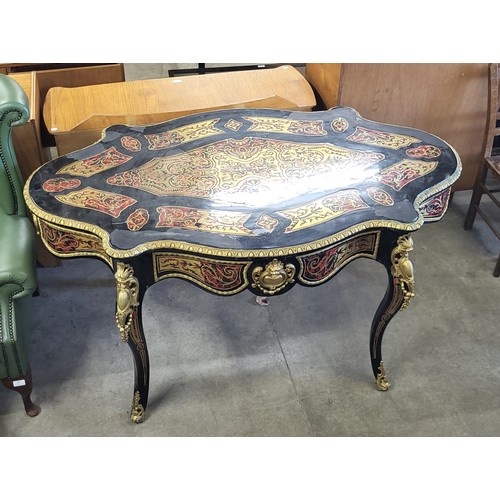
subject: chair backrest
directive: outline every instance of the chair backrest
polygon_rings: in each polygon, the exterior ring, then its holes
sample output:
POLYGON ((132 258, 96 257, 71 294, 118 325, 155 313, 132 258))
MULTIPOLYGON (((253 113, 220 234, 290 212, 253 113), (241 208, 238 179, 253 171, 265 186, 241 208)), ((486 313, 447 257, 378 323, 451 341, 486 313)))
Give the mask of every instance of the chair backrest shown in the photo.
POLYGON ((500 136, 500 113, 499 109, 500 105, 499 97, 500 71, 500 65, 497 63, 490 63, 489 66, 488 93, 488 111, 487 126, 485 138, 484 156, 489 157, 493 155, 493 150, 499 148, 500 136))
POLYGON ((12 142, 11 133, 13 126, 21 125, 27 122, 29 118, 29 104, 27 96, 20 86, 12 79, 6 75, 0 73, 0 205, 6 213, 13 214, 26 215, 26 208, 23 196, 23 183, 12 142))

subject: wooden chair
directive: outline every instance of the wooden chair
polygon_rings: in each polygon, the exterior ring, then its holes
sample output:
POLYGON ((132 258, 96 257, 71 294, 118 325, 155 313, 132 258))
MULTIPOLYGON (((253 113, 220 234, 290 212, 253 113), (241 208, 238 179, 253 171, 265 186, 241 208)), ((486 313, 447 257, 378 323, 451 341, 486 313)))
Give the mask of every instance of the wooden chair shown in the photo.
MULTIPOLYGON (((500 179, 500 138, 499 83, 500 79, 498 63, 491 63, 489 67, 488 96, 488 113, 487 126, 484 143, 484 159, 483 164, 478 173, 473 189, 471 201, 464 225, 464 229, 469 230, 472 228, 476 215, 479 214, 490 228, 498 239, 500 239, 500 232, 490 215, 480 207, 482 196, 485 193, 500 210, 500 201, 495 195, 500 189, 491 186, 492 181, 500 179)), ((496 278, 500 276, 500 256, 499 254, 493 274, 496 278)))

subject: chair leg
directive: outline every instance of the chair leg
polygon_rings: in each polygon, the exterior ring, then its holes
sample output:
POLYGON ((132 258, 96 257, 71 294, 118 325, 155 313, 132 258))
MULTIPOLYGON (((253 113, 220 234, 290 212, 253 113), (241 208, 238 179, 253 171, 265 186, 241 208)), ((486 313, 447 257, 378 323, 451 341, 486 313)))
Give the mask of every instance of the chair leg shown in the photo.
POLYGON ((483 192, 482 185, 485 183, 488 171, 488 168, 486 164, 483 164, 480 176, 475 182, 470 203, 468 211, 465 219, 464 226, 464 230, 469 230, 472 228, 477 212, 481 199, 483 192))
POLYGON ((4 386, 9 389, 13 390, 17 392, 21 395, 24 405, 26 414, 31 417, 35 417, 39 414, 41 410, 39 406, 35 404, 31 401, 32 383, 32 379, 31 368, 29 368, 26 376, 15 379, 7 378, 1 379, 4 386))
POLYGON ((496 265, 494 269, 493 276, 496 277, 500 277, 500 254, 497 260, 496 265))

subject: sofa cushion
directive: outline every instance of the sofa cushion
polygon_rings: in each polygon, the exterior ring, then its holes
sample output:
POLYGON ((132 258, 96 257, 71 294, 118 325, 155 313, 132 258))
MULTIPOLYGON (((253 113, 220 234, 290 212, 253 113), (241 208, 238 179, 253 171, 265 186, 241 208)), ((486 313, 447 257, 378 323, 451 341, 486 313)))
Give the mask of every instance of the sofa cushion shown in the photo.
POLYGON ((0 287, 5 284, 10 283, 14 283, 24 288, 25 291, 31 293, 36 289, 36 270, 34 228, 30 220, 26 216, 12 215, 8 215, 0 207, 0 287))

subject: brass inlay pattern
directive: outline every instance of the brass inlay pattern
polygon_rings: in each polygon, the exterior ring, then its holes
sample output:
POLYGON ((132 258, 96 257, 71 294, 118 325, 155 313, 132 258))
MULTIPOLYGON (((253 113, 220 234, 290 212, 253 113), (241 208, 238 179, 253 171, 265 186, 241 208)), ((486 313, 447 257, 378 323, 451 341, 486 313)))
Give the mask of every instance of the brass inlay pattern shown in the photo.
POLYGON ((135 349, 139 356, 141 361, 143 376, 143 385, 147 386, 149 366, 147 352, 145 343, 141 335, 142 330, 139 325, 139 318, 136 307, 132 313, 132 319, 130 327, 128 340, 133 342, 135 349))
POLYGON ((255 223, 256 226, 261 228, 265 230, 270 233, 270 232, 275 231, 274 230, 278 223, 278 220, 266 214, 262 214, 255 223))
POLYGON ((372 130, 361 127, 357 127, 354 133, 347 137, 347 140, 354 142, 363 144, 383 147, 396 150, 409 146, 414 143, 420 143, 421 141, 413 137, 401 134, 372 130))
POLYGON ((378 204, 385 206, 390 206, 394 205, 394 201, 392 197, 385 191, 377 187, 369 186, 366 191, 368 196, 374 201, 378 204))
POLYGON ((406 160, 406 159, 383 170, 375 176, 375 179, 399 192, 405 185, 406 185, 414 180, 426 175, 434 170, 438 166, 439 162, 430 162, 418 160, 406 160))
POLYGON ((133 198, 119 194, 100 190, 95 188, 88 187, 62 195, 56 195, 55 198, 62 203, 81 208, 90 209, 104 213, 116 218, 120 215, 122 211, 138 201, 133 198))
POLYGON ((188 280, 204 288, 220 295, 227 295, 236 294, 248 286, 247 272, 250 262, 235 262, 210 259, 202 257, 196 257, 183 254, 164 252, 158 252, 153 254, 153 269, 155 282, 167 278, 179 278, 188 280))
POLYGON ((443 216, 447 209, 451 193, 451 188, 447 188, 447 189, 425 201, 425 203, 420 207, 420 211, 426 220, 430 221, 434 221, 438 220, 443 216))
POLYGON ((406 154, 413 158, 424 158, 431 159, 439 157, 441 154, 441 150, 437 146, 429 145, 420 145, 419 147, 407 149, 406 154))
POLYGON ((380 231, 369 233, 360 235, 321 251, 298 257, 300 267, 298 278, 302 283, 309 285, 317 285, 326 281, 332 277, 341 269, 350 262, 359 257, 376 258, 378 251, 380 236, 380 231))
POLYGON ((237 131, 243 126, 243 123, 239 121, 233 119, 230 119, 225 123, 224 127, 236 132, 237 131))
POLYGON ((111 147, 103 152, 82 160, 77 161, 63 167, 56 172, 59 174, 66 174, 86 177, 90 177, 95 174, 111 169, 125 163, 131 159, 132 157, 119 152, 115 147, 111 147))
POLYGON ((174 227, 221 234, 226 234, 242 236, 255 236, 254 232, 244 226, 250 215, 232 211, 193 209, 195 208, 172 206, 159 206, 157 210, 159 218, 156 228, 167 228, 174 227))
POLYGON ((136 138, 131 136, 124 136, 120 138, 120 142, 123 147, 128 150, 135 153, 140 151, 142 148, 141 142, 136 138))
POLYGON ((93 234, 85 233, 73 229, 63 228, 34 217, 35 224, 38 228, 38 231, 42 240, 50 251, 54 254, 60 257, 86 257, 93 256, 98 257, 104 260, 111 266, 113 261, 106 253, 103 246, 102 241, 99 237, 93 234))
POLYGON ((148 223, 149 219, 149 214, 148 209, 142 208, 137 209, 128 216, 126 221, 127 227, 130 231, 139 231, 148 223))
POLYGON ((410 299, 415 296, 414 289, 414 277, 413 266, 408 256, 410 251, 413 250, 413 241, 410 235, 405 235, 398 238, 397 245, 391 252, 392 271, 395 281, 395 285, 400 287, 402 291, 404 299, 401 308, 404 309, 408 306, 410 299))
POLYGON ((160 150, 187 143, 203 138, 226 133, 214 126, 220 120, 218 118, 214 119, 198 122, 180 127, 175 129, 163 132, 159 134, 146 134, 145 137, 148 141, 150 150, 160 150))
POLYGON ((266 265, 264 270, 261 266, 255 268, 252 273, 252 277, 253 281, 252 286, 254 288, 258 287, 264 293, 271 295, 283 289, 288 284, 294 283, 295 267, 293 264, 288 264, 284 265, 281 261, 274 259, 266 265))
POLYGON ((344 132, 348 129, 349 125, 348 121, 344 118, 343 117, 339 117, 334 120, 331 123, 332 130, 337 133, 341 133, 344 132))
POLYGON ((376 330, 374 334, 374 339, 372 345, 372 358, 376 358, 378 343, 380 335, 390 320, 399 310, 404 299, 402 288, 395 284, 391 301, 387 309, 381 317, 378 323, 376 330))
POLYGON ((134 309, 139 305, 138 299, 139 291, 139 282, 135 276, 133 268, 128 264, 118 261, 115 276, 117 289, 116 310, 116 322, 123 342, 128 342, 129 335, 133 318, 134 309))
POLYGON ((350 189, 331 194, 294 208, 280 211, 279 213, 291 220, 290 225, 285 229, 285 233, 293 232, 326 222, 342 215, 369 207, 362 199, 357 189, 350 189))
MULTIPOLYGON (((268 193, 277 189, 284 194, 282 187, 285 182, 295 185, 302 180, 320 183, 327 177, 350 167, 355 164, 360 170, 384 159, 382 153, 357 151, 334 145, 318 143, 310 144, 255 137, 247 137, 243 139, 226 139, 179 154, 161 158, 155 158, 138 168, 117 174, 106 179, 108 184, 142 190, 158 196, 181 196, 205 198, 230 203, 244 198, 243 194, 268 193)), ((296 198, 296 193, 292 191, 289 198, 296 198)))
POLYGON ((318 136, 327 135, 327 133, 323 126, 323 120, 317 120, 312 121, 304 120, 294 120, 281 118, 244 116, 244 118, 253 124, 248 129, 249 131, 266 132, 310 136, 318 136))
POLYGON ((82 182, 78 179, 70 178, 64 178, 61 177, 49 179, 42 184, 42 189, 47 192, 61 192, 69 189, 73 189, 80 186, 82 182))

